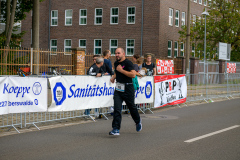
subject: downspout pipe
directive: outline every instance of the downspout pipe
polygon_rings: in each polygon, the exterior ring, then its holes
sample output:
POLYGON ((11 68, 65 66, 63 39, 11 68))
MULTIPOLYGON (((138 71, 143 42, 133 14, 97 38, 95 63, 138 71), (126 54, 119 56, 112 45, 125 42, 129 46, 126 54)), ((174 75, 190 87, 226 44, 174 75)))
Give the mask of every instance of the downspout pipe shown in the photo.
POLYGON ((144 12, 143 14, 144 10, 144 0, 142 0, 142 15, 141 28, 141 57, 143 54, 143 22, 144 12))
MULTIPOLYGON (((49 0, 49 18, 48 31, 48 48, 50 51, 51 53, 50 44, 50 31, 51 27, 50 29, 51 23, 51 0, 49 0)), ((48 65, 50 62, 50 52, 48 55, 48 65)))
POLYGON ((49 19, 48 32, 48 47, 50 50, 50 33, 51 19, 51 0, 49 0, 49 19))

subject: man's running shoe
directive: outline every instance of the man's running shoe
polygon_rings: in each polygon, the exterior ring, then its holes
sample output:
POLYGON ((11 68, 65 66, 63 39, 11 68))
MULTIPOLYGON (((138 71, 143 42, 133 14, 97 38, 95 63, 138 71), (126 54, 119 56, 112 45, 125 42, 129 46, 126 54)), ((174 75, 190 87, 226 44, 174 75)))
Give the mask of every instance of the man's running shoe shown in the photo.
POLYGON ((108 133, 110 134, 108 135, 120 135, 119 130, 118 129, 114 129, 108 133))
POLYGON ((136 131, 139 132, 142 130, 142 124, 140 119, 140 121, 137 125, 136 123, 136 131))

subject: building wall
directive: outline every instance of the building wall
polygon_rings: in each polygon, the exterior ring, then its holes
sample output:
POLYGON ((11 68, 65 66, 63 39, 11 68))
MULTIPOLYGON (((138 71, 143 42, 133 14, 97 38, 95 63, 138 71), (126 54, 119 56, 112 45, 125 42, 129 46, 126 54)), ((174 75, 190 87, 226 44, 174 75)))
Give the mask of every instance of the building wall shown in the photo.
MULTIPOLYGON (((163 57, 167 57, 168 55, 168 40, 172 40, 172 56, 170 57, 174 57, 174 42, 179 40, 180 35, 177 33, 181 30, 182 24, 181 26, 182 18, 182 12, 185 12, 185 25, 187 25, 187 13, 188 1, 186 0, 161 0, 160 7, 160 24, 159 47, 160 53, 163 57), (169 24, 169 8, 173 8, 173 24, 171 27, 169 24), (175 27, 175 16, 176 10, 179 10, 179 27, 175 27)), ((192 20, 192 15, 200 16, 204 9, 203 0, 202 0, 202 4, 199 4, 199 0, 197 0, 197 3, 193 2, 193 0, 191 0, 191 18, 192 20)), ((178 42, 178 56, 180 56, 180 42, 178 42)), ((186 44, 184 44, 184 49, 186 49, 186 44)), ((192 48, 189 49, 192 50, 192 48)))
MULTIPOLYGON (((94 53, 94 39, 102 39, 102 51, 109 49, 109 39, 118 39, 118 47, 126 48, 126 39, 135 39, 135 52, 133 53, 141 54, 141 32, 142 10, 142 1, 136 0, 127 0, 123 1, 107 0, 107 4, 105 0, 92 1, 80 0, 77 1, 73 0, 63 1, 65 0, 51 0, 51 10, 58 10, 58 26, 50 26, 50 39, 57 39, 57 49, 64 49, 64 39, 72 39, 72 48, 79 47, 79 39, 86 39, 86 53, 94 53), (135 24, 126 24, 127 14, 127 7, 136 7, 135 24), (119 20, 118 24, 110 24, 110 11, 111 7, 119 7, 119 20), (103 8, 103 20, 102 25, 94 25, 95 12, 95 8, 103 8), (87 25, 79 25, 79 9, 87 9, 87 25), (66 26, 65 24, 65 9, 73 9, 72 26, 66 26)), ((187 0, 144 0, 144 17, 143 21, 144 25, 143 30, 143 53, 152 53, 159 57, 167 57, 168 51, 168 40, 172 40, 172 55, 174 50, 174 41, 178 41, 179 37, 178 31, 181 29, 181 12, 187 12, 187 0), (173 8, 173 24, 175 19, 175 10, 180 10, 179 21, 179 27, 169 25, 169 8, 173 8)), ((40 48, 47 49, 49 48, 48 32, 49 30, 49 0, 46 0, 40 3, 40 48)), ((31 47, 31 28, 32 22, 31 17, 31 13, 28 13, 26 18, 22 23, 22 30, 26 31, 22 45, 24 47, 31 47)), ((191 13, 199 16, 202 13, 204 6, 199 4, 199 0, 198 3, 191 2, 191 13)), ((180 55, 180 50, 178 52, 180 55)), ((187 20, 187 13, 186 18, 187 20)))

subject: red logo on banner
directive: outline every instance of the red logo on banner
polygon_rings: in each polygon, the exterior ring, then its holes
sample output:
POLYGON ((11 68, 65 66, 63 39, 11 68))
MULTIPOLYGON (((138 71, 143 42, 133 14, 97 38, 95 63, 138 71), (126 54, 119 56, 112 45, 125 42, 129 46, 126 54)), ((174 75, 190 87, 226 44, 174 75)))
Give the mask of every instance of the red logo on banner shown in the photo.
POLYGON ((161 60, 157 59, 156 61, 158 62, 156 62, 157 66, 157 70, 158 74, 174 74, 174 64, 173 60, 161 60))
POLYGON ((169 81, 169 91, 172 91, 171 81, 170 83, 169 81))
POLYGON ((236 73, 236 63, 227 63, 227 73, 236 73))

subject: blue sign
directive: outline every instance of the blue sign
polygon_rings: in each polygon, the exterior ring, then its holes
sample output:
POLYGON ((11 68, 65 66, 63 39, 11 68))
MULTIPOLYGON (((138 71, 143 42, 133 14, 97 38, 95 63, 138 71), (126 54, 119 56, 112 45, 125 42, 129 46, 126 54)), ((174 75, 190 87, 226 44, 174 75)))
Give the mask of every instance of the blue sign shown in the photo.
POLYGON ((61 104, 65 101, 66 97, 66 89, 61 82, 57 82, 54 88, 53 87, 53 92, 54 100, 57 106, 58 105, 63 105, 61 104))
POLYGON ((42 87, 40 83, 39 82, 35 82, 33 85, 32 90, 35 95, 39 95, 41 93, 42 89, 42 87))
POLYGON ((152 86, 151 81, 147 81, 146 83, 145 90, 145 95, 148 100, 151 96, 152 94, 152 86))

